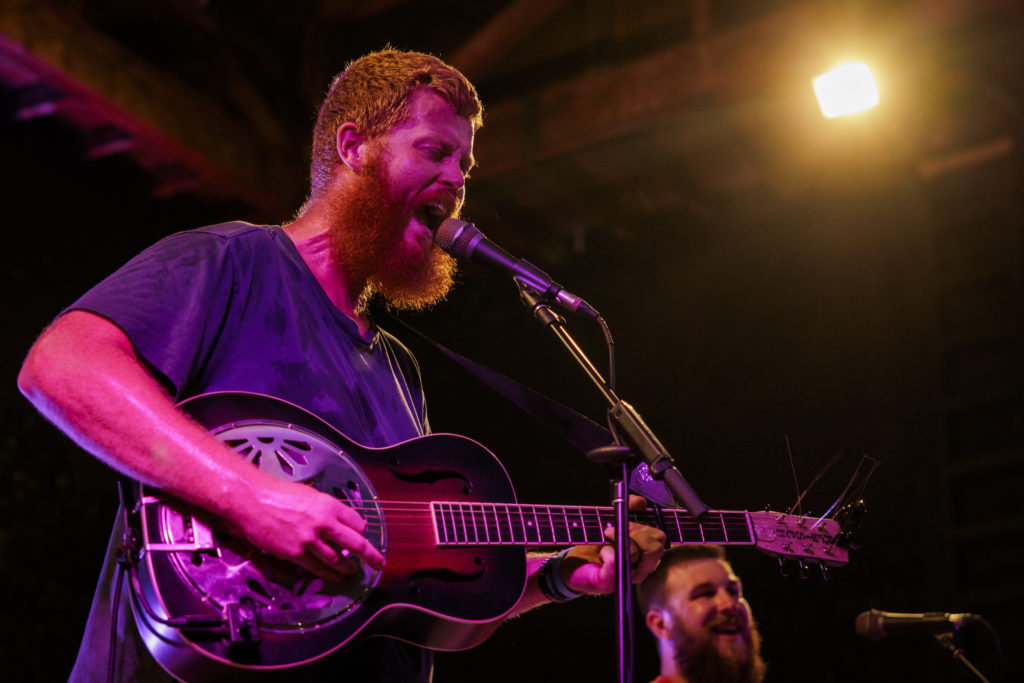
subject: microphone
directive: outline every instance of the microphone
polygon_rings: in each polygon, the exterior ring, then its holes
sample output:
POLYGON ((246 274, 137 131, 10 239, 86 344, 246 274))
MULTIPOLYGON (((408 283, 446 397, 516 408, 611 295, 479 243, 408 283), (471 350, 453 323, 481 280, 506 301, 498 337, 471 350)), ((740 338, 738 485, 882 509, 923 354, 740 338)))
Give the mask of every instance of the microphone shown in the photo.
POLYGON ((461 261, 473 262, 499 270, 517 279, 540 295, 571 313, 597 318, 600 314, 582 299, 563 289, 544 272, 524 259, 517 259, 484 236, 473 224, 458 219, 448 218, 441 223, 435 234, 434 240, 444 251, 461 261))
POLYGON ((966 621, 980 619, 975 614, 955 614, 935 612, 923 613, 902 613, 886 612, 873 609, 859 614, 855 621, 855 630, 858 635, 869 640, 878 640, 890 635, 925 634, 947 633, 958 630, 966 621))

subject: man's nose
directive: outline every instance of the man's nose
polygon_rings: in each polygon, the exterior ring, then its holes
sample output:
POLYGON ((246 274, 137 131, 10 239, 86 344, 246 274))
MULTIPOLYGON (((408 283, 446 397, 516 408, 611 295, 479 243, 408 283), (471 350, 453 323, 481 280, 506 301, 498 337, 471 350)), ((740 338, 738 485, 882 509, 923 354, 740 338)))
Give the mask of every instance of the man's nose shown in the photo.
POLYGON ((716 595, 715 602, 716 609, 721 612, 730 612, 735 610, 738 604, 738 598, 727 590, 719 590, 716 595))
POLYGON ((464 186, 466 181, 465 175, 457 159, 453 157, 448 157, 443 161, 440 177, 441 181, 457 190, 461 190, 464 186))

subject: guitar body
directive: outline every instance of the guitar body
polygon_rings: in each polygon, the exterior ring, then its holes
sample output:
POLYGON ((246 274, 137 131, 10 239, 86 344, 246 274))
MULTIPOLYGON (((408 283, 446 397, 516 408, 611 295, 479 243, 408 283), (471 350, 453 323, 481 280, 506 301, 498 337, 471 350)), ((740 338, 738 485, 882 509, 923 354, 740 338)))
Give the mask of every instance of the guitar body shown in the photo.
POLYGON ((357 444, 314 415, 294 405, 258 394, 214 393, 190 399, 180 406, 212 433, 260 469, 281 478, 307 484, 348 502, 368 520, 366 535, 385 556, 386 566, 381 572, 364 567, 347 581, 329 584, 308 571, 263 553, 228 533, 219 521, 154 489, 138 484, 126 508, 137 559, 132 605, 138 628, 151 654, 169 673, 186 680, 265 678, 295 679, 296 672, 287 669, 325 657, 358 636, 387 635, 432 649, 453 650, 469 648, 488 638, 518 601, 525 587, 526 565, 524 548, 511 546, 439 547, 429 506, 430 500, 515 503, 515 492, 503 467, 487 449, 470 439, 448 434, 431 435, 379 450, 357 444))

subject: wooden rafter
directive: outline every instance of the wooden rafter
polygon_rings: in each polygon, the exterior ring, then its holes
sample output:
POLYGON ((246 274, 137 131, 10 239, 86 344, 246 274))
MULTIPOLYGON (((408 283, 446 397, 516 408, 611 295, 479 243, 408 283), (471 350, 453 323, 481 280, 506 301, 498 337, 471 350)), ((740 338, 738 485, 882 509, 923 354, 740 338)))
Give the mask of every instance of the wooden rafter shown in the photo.
POLYGON ((246 202, 266 213, 280 216, 296 193, 296 185, 307 174, 293 163, 289 154, 280 153, 205 98, 167 74, 141 63, 134 55, 72 17, 61 16, 27 0, 0 0, 0 75, 12 89, 42 89, 53 94, 49 102, 35 102, 36 111, 64 117, 89 136, 94 129, 104 131, 99 149, 86 149, 91 157, 108 150, 131 154, 141 166, 155 173, 155 194, 168 195, 184 190, 246 202))

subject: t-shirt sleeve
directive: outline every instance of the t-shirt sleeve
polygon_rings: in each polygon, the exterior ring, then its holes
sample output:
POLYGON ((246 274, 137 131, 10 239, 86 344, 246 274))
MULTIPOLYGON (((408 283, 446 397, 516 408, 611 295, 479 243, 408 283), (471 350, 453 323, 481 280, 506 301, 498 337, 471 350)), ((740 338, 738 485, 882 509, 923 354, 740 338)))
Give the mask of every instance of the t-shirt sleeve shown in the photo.
POLYGON ((67 310, 86 310, 107 318, 125 332, 139 355, 172 383, 176 394, 180 394, 208 356, 221 330, 234 283, 234 268, 226 240, 220 236, 201 232, 185 232, 169 236, 145 250, 83 295, 67 310))

